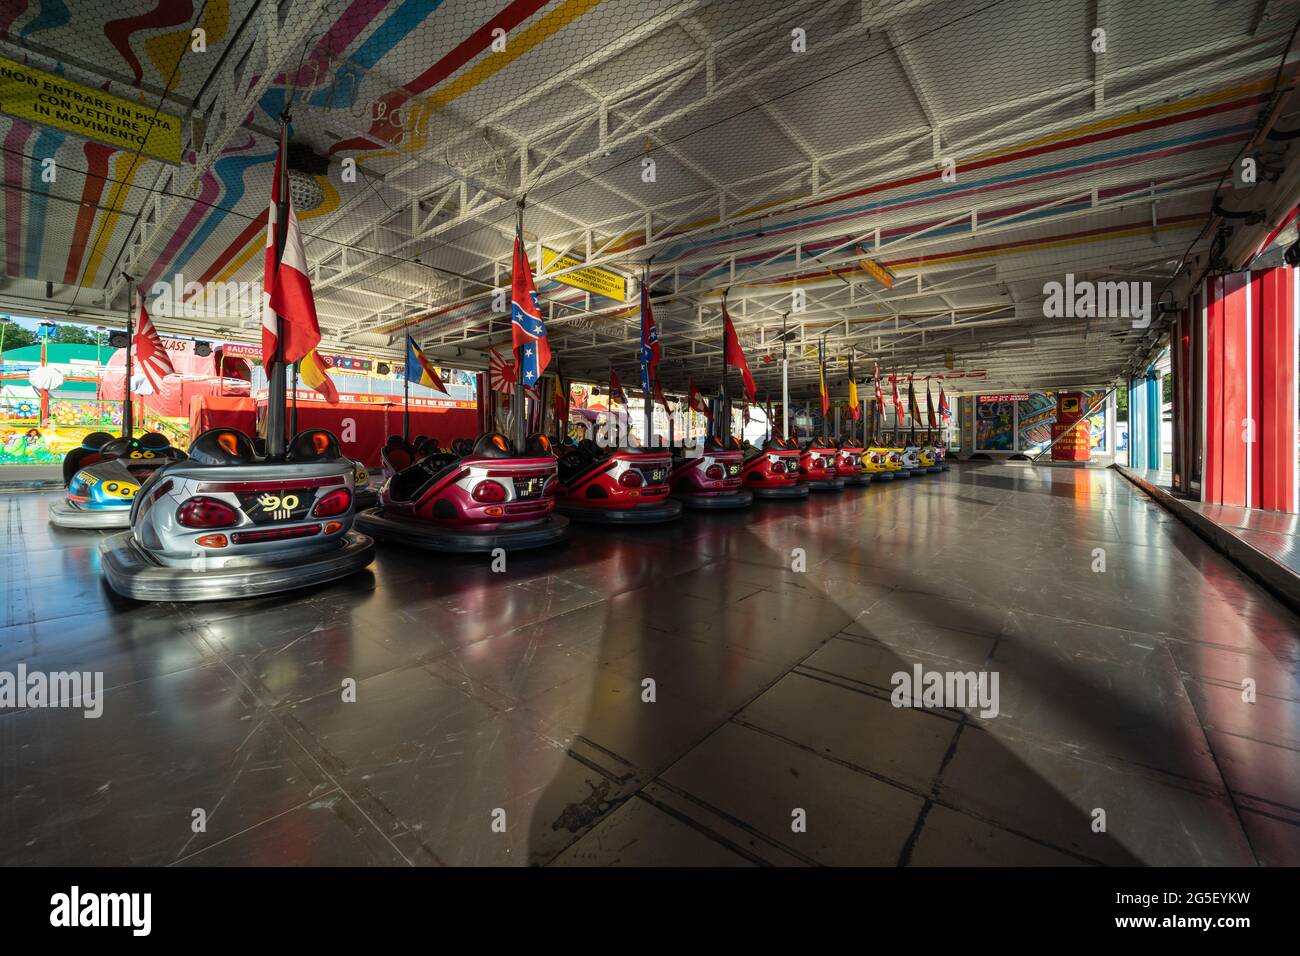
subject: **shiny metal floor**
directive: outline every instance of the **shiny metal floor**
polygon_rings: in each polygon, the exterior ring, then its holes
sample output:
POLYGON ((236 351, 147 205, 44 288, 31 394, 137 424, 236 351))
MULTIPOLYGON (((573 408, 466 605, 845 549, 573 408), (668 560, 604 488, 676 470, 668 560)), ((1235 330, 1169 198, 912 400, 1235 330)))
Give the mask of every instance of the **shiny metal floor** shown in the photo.
POLYGON ((372 570, 348 582, 278 599, 205 606, 128 606, 108 597, 97 576, 94 535, 54 532, 44 521, 49 495, 0 494, 0 575, 5 596, 0 669, 101 670, 108 688, 100 720, 69 710, 0 711, 0 864, 1137 864, 1247 865, 1300 863, 1300 621, 1114 472, 986 466, 794 502, 763 503, 746 515, 688 515, 676 526, 625 531, 577 528, 566 547, 511 559, 499 575, 483 563, 383 548, 372 570), (1000 715, 891 707, 891 675, 919 664, 928 670, 997 670, 1000 715), (343 702, 341 686, 356 680, 356 702, 343 702), (1255 702, 1243 702, 1242 680, 1255 681, 1255 702), (645 679, 654 680, 655 702, 642 702, 645 679), (807 571, 791 570, 799 548, 807 571))

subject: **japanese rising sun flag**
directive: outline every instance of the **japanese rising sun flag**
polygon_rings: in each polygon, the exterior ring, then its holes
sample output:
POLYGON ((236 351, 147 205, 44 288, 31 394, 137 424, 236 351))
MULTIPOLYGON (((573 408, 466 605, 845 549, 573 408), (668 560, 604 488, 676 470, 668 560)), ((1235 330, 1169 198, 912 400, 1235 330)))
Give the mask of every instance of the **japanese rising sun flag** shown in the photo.
POLYGON ((874 395, 876 406, 876 414, 880 416, 881 421, 883 422, 884 412, 884 398, 880 382, 878 364, 874 366, 874 395))
POLYGON ((521 235, 516 232, 512 266, 512 294, 511 303, 512 325, 512 344, 522 368, 522 380, 525 386, 536 386, 551 357, 546 328, 542 321, 539 303, 521 235))
POLYGON ((892 388, 892 398, 895 410, 896 423, 901 426, 903 419, 903 410, 898 391, 898 378, 897 373, 890 376, 892 388))
POLYGON ((132 340, 133 352, 133 361, 148 383, 152 394, 160 391, 163 379, 174 371, 164 345, 145 308, 143 299, 136 293, 138 308, 132 340))
POLYGON ((262 331, 263 363, 268 372, 276 356, 277 342, 280 347, 280 357, 286 365, 300 360, 318 344, 321 337, 299 228, 291 197, 286 197, 287 221, 280 224, 278 208, 285 186, 281 181, 287 130, 282 133, 281 145, 276 157, 267 225, 267 241, 265 256, 262 331), (283 252, 277 262, 276 247, 282 228, 284 232, 283 252))
POLYGON ((328 365, 322 356, 313 348, 299 360, 299 375, 302 381, 310 387, 322 394, 328 403, 338 403, 338 395, 336 387, 327 373, 328 365))

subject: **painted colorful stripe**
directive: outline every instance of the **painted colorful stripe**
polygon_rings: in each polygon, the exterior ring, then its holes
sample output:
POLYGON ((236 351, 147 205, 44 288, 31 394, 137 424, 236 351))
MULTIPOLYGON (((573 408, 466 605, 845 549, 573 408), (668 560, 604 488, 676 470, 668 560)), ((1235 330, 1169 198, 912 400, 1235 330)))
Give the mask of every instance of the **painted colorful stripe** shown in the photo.
POLYGON ((112 147, 100 143, 88 142, 84 146, 87 168, 63 280, 64 284, 75 284, 85 253, 86 246, 97 214, 107 177, 109 160, 115 151, 112 147))
POLYGON ((23 121, 15 120, 5 138, 4 170, 5 174, 5 222, 6 274, 14 276, 21 276, 22 227, 23 219, 24 147, 33 132, 33 126, 23 121))

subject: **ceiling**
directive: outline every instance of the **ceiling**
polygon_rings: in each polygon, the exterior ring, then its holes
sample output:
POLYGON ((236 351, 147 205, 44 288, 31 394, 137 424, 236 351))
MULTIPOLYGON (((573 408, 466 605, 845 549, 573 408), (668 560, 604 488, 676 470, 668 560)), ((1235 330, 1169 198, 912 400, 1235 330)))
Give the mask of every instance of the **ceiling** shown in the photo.
MULTIPOLYGON (((177 274, 202 286, 187 315, 155 315, 162 331, 254 339, 257 306, 221 298, 221 283, 261 283, 264 224, 279 115, 290 103, 293 141, 328 159, 312 208, 299 208, 322 328, 331 350, 396 356, 406 332, 451 364, 481 365, 483 349, 510 336, 492 293, 508 279, 518 199, 535 272, 542 246, 639 280, 648 270, 669 389, 718 379, 723 293, 763 392, 778 389, 783 323, 796 394, 814 387, 819 340, 840 379, 850 352, 857 366, 946 379, 951 393, 1114 382, 1155 336, 1128 318, 1046 318, 1043 284, 1066 279, 1149 282, 1157 296, 1185 255, 1208 247, 1207 220, 1219 181, 1267 109, 1300 6, 1293 0, 678 0, 295 0, 277 5, 267 0, 79 0, 75 18, 62 0, 7 0, 0 12, 0 54, 185 118, 186 161, 173 166, 1 115, 4 237, 0 304, 11 310, 101 321, 125 308, 125 271, 150 287, 177 274), (866 256, 890 270, 892 288, 859 266, 866 256), (195 26, 205 29, 206 52, 187 46, 195 26), (41 161, 53 155, 60 174, 44 183, 41 161)), ((537 283, 553 346, 568 376, 602 380, 612 362, 634 382, 639 331, 635 292, 624 305, 541 275, 537 283)))

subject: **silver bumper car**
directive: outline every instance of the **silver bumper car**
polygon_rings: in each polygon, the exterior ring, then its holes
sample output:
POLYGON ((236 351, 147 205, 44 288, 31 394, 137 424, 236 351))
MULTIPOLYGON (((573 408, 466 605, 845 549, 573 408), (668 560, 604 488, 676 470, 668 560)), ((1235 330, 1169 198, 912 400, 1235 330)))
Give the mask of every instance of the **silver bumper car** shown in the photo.
POLYGON ((131 510, 131 530, 108 537, 100 544, 101 566, 110 588, 128 598, 151 601, 204 601, 262 596, 331 581, 359 571, 373 561, 374 545, 369 537, 352 530, 355 508, 355 463, 341 455, 336 438, 321 429, 302 432, 292 441, 283 462, 260 459, 248 437, 238 430, 222 428, 203 433, 192 445, 190 459, 158 470, 140 489, 131 510))

